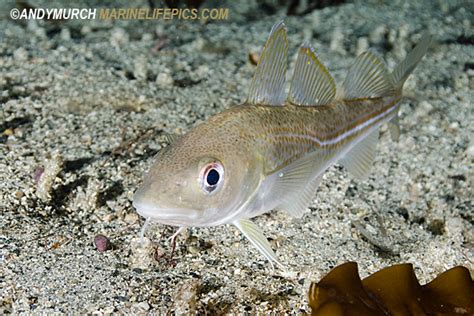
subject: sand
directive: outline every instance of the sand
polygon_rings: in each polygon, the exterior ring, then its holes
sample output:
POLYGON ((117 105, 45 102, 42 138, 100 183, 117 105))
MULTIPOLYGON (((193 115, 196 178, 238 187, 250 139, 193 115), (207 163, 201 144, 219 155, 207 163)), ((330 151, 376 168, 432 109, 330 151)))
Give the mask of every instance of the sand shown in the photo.
MULTIPOLYGON (((223 3, 230 17, 222 22, 125 20, 15 21, 8 16, 14 1, 0 2, 0 313, 104 313, 267 312, 308 313, 307 294, 310 283, 318 280, 335 265, 356 260, 362 277, 394 263, 411 262, 422 284, 451 267, 462 264, 472 269, 474 255, 473 204, 474 121, 473 108, 473 9, 467 1, 363 1, 322 8, 301 16, 285 16, 287 8, 269 1, 263 4, 223 3), (378 50, 392 68, 428 29, 434 36, 432 48, 405 86, 405 98, 400 110, 401 138, 393 143, 384 127, 371 175, 366 181, 355 180, 340 165, 329 168, 309 210, 302 219, 293 219, 284 213, 273 212, 256 218, 288 271, 274 270, 234 227, 192 228, 179 237, 173 259, 168 239, 174 228, 153 224, 141 245, 138 234, 143 223, 130 203, 157 151, 166 143, 166 134, 181 134, 213 114, 245 100, 255 66, 249 62, 248 53, 259 53, 272 25, 284 16, 288 29, 292 66, 299 46, 304 40, 311 42, 323 62, 340 83, 356 55, 371 46, 378 50), (109 250, 99 252, 93 239, 101 233, 110 241, 109 250), (376 215, 381 216, 387 237, 381 234, 376 215)), ((40 8, 69 7, 65 2, 28 1, 30 5, 40 8)), ((137 2, 134 7, 147 7, 148 1, 137 2)), ((82 7, 98 7, 93 0, 82 7)), ((109 7, 127 7, 124 1, 109 7)))

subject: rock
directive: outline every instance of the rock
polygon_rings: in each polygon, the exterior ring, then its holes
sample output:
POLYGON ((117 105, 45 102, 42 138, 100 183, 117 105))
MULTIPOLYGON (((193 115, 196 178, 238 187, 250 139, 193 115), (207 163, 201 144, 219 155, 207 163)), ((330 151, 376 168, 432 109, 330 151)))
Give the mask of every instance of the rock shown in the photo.
POLYGON ((156 82, 159 86, 163 87, 163 88, 171 86, 174 84, 174 81, 172 77, 167 70, 166 68, 165 71, 159 73, 157 77, 156 82))
POLYGON ((184 314, 196 314, 196 309, 197 291, 200 284, 198 280, 194 279, 193 280, 187 281, 176 290, 174 297, 172 309, 175 313, 179 315, 184 314))
POLYGON ((20 47, 13 52, 13 56, 16 61, 23 62, 28 60, 28 52, 25 48, 21 47, 20 47))
POLYGON ((139 218, 139 217, 137 213, 129 213, 125 215, 124 221, 127 223, 132 224, 137 222, 139 218))
POLYGON ((150 305, 147 302, 143 301, 144 302, 134 303, 131 308, 132 309, 132 313, 136 314, 143 313, 149 310, 150 309, 150 305))
POLYGON ((154 248, 152 243, 150 239, 144 237, 143 240, 140 238, 135 238, 131 241, 130 248, 132 253, 130 257, 131 265, 132 269, 137 268, 144 270, 148 270, 153 265, 154 259, 154 248))
POLYGON ((94 239, 94 243, 96 247, 96 248, 99 252, 103 252, 112 248, 111 242, 110 241, 106 236, 99 234, 100 235, 96 235, 94 239))

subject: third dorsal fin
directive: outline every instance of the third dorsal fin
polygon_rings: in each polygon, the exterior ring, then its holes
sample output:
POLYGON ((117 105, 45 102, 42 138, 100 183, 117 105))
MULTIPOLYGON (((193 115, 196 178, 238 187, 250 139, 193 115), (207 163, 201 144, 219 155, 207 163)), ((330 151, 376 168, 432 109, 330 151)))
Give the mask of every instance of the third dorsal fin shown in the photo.
POLYGON ((330 103, 334 99, 336 92, 336 87, 333 79, 327 70, 317 58, 312 48, 309 44, 305 43, 300 48, 291 84, 288 100, 291 103, 298 105, 321 105, 330 103))
POLYGON ((256 71, 251 84, 247 102, 250 104, 263 105, 283 105, 285 98, 285 90, 284 88, 286 76, 288 43, 287 39, 286 28, 282 20, 274 25, 267 41, 260 56, 256 71))
POLYGON ((422 40, 416 46, 406 57, 393 71, 391 75, 393 84, 400 90, 408 77, 423 57, 431 43, 431 36, 427 32, 422 35, 422 40))
POLYGON ((395 90, 383 61, 372 51, 367 51, 358 56, 354 63, 351 67, 344 82, 344 97, 347 99, 372 98, 383 96, 393 90, 395 90))

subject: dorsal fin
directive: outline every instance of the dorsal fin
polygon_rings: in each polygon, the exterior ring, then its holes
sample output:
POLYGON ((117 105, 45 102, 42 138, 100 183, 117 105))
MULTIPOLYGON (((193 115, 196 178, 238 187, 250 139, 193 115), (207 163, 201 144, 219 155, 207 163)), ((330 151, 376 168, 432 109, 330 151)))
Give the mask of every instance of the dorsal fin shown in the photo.
POLYGON ((384 96, 385 95, 394 89, 393 85, 383 62, 375 53, 369 50, 369 51, 363 53, 357 57, 354 63, 351 67, 344 82, 344 97, 348 99, 371 98, 384 96))
POLYGON ((403 61, 398 64, 391 74, 391 78, 392 82, 397 88, 397 89, 401 89, 404 83, 408 77, 415 68, 419 62, 425 54, 431 42, 431 37, 428 33, 424 33, 421 40, 411 52, 407 56, 403 61))
POLYGON ((260 57, 251 85, 247 102, 250 104, 275 105, 283 105, 285 98, 285 93, 284 88, 286 76, 288 43, 287 39, 286 28, 282 20, 274 25, 260 57))
POLYGON ((336 87, 333 79, 327 70, 317 58, 312 48, 309 44, 305 43, 300 48, 291 84, 288 100, 290 102, 297 105, 321 105, 328 104, 333 101, 336 93, 336 87))

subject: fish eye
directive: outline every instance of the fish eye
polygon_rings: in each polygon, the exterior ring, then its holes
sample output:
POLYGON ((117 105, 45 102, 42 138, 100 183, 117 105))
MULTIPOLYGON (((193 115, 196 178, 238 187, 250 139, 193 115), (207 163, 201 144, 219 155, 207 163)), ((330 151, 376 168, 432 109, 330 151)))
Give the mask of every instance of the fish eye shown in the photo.
POLYGON ((223 183, 224 171, 223 165, 218 161, 214 161, 207 164, 202 168, 199 179, 200 184, 201 188, 205 193, 210 194, 212 193, 221 187, 223 183))

